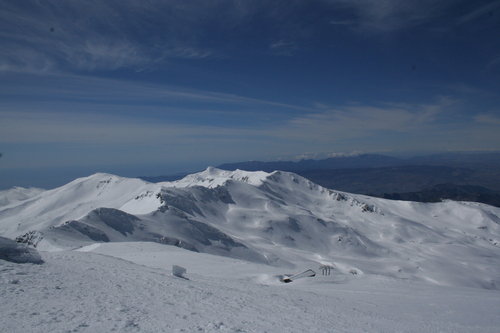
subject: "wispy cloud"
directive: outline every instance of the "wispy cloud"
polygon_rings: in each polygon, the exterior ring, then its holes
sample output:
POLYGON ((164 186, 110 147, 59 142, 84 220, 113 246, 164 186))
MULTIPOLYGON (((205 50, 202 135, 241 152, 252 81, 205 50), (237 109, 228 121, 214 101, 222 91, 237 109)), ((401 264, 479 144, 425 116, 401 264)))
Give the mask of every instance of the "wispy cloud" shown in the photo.
POLYGON ((299 160, 306 159, 321 159, 337 157, 348 157, 357 156, 363 154, 363 152, 361 151, 354 151, 350 152, 307 152, 297 156, 295 156, 295 159, 299 160))
POLYGON ((496 144, 500 144, 498 135, 492 134, 499 129, 495 119, 488 124, 489 117, 478 117, 476 121, 482 120, 484 126, 475 126, 472 116, 464 113, 464 104, 459 100, 452 100, 448 98, 439 98, 436 103, 416 105, 406 104, 388 104, 376 106, 368 106, 364 105, 326 108, 315 113, 297 117, 291 120, 286 124, 266 133, 270 137, 274 137, 276 141, 285 140, 298 151, 311 151, 311 147, 315 147, 315 151, 355 151, 361 148, 365 151, 372 151, 430 149, 442 150, 455 149, 492 149, 496 144), (485 133, 489 133, 488 140, 484 141, 485 133))
POLYGON ((335 20, 331 20, 330 19, 329 24, 334 25, 344 26, 357 25, 357 22, 353 20, 352 21, 348 21, 344 20, 345 21, 335 20))
MULTIPOLYGON (((71 142, 75 143, 146 144, 163 140, 174 140, 181 141, 191 137, 206 137, 236 140, 240 138, 252 138, 291 140, 299 139, 314 142, 328 142, 336 138, 359 138, 368 137, 378 132, 418 132, 432 125, 444 109, 444 105, 424 105, 411 108, 391 106, 384 108, 378 107, 356 106, 320 111, 303 116, 292 117, 282 125, 263 122, 247 126, 239 126, 209 125, 199 121, 177 120, 173 117, 167 117, 149 112, 149 116, 143 117, 138 114, 129 114, 123 111, 119 114, 103 113, 84 108, 85 112, 49 111, 40 112, 40 106, 36 110, 10 109, 0 109, 0 142, 9 143, 58 143, 71 142)), ((199 117, 208 110, 191 110, 194 117, 199 117)), ((234 103, 234 97, 224 100, 234 103)), ((240 100, 240 104, 250 101, 240 100)), ((217 101, 224 101, 218 96, 217 101)), ((147 109, 144 105, 141 109, 147 109)))
MULTIPOLYGON (((442 14, 442 11, 457 3, 449 0, 417 0, 413 1, 385 0, 374 1, 368 0, 324 0, 330 3, 336 5, 345 10, 350 11, 351 20, 346 20, 342 18, 333 18, 331 22, 333 24, 347 25, 365 32, 389 32, 419 25, 442 14)), ((349 13, 343 12, 343 16, 349 13)))
POLYGON ((19 112, 1 112, 2 120, 0 124, 0 142, 7 143, 58 143, 119 145, 154 145, 159 142, 184 142, 190 138, 218 135, 227 136, 237 130, 216 128, 209 126, 184 124, 162 120, 141 119, 121 116, 96 114, 92 113, 80 114, 57 112, 50 113, 28 112, 19 112))
MULTIPOLYGON (((33 71, 111 70, 123 67, 138 69, 164 67, 172 58, 197 59, 228 56, 235 48, 248 47, 245 51, 250 52, 256 47, 263 47, 262 51, 287 56, 295 54, 303 43, 325 28, 326 24, 347 26, 365 32, 387 32, 418 25, 438 16, 456 2, 449 0, 419 0, 411 1, 389 0, 323 0, 313 4, 308 0, 277 0, 272 2, 263 0, 216 0, 212 1, 158 0, 135 1, 131 0, 43 1, 31 0, 0 2, 0 18, 3 28, 0 34, 0 70, 33 71)), ((469 21, 492 6, 485 6, 461 20, 469 21)))
POLYGON ((489 69, 495 69, 500 68, 500 56, 498 56, 492 60, 487 64, 486 68, 489 69))
POLYGON ((316 139, 320 141, 327 141, 333 138, 352 138, 369 137, 381 132, 399 133, 421 131, 433 125, 440 113, 444 112, 442 105, 397 106, 391 105, 384 107, 362 106, 354 106, 332 109, 319 113, 311 114, 293 119, 288 126, 293 130, 288 133, 288 129, 282 133, 289 136, 293 132, 302 138, 308 137, 316 139))
POLYGON ((175 0, 119 1, 71 1, 67 2, 27 0, 0 4, 0 17, 2 24, 0 55, 1 70, 38 71, 69 68, 81 70, 112 69, 123 67, 141 68, 145 66, 153 67, 166 58, 204 58, 213 53, 196 41, 201 32, 196 22, 203 9, 195 4, 189 6, 184 2, 175 0))
POLYGON ((269 48, 273 54, 289 56, 292 56, 294 53, 298 48, 295 42, 293 41, 288 41, 284 39, 280 39, 279 41, 274 42, 269 45, 269 48))
POLYGON ((163 140, 174 141, 185 141, 191 137, 219 138, 222 136, 234 140, 248 128, 254 128, 267 124, 275 124, 301 112, 311 112, 315 109, 300 106, 230 94, 168 86, 148 83, 61 74, 55 75, 17 75, 5 76, 0 85, 0 120, 0 143, 72 143, 91 144, 99 142, 113 144, 149 144, 163 140))
POLYGON ((168 0, 148 0, 142 1, 126 0, 48 1, 26 0, 0 3, 0 18, 4 28, 0 34, 0 69, 22 71, 52 71, 56 69, 101 70, 129 67, 139 69, 164 65, 168 59, 177 58, 195 59, 226 56, 225 52, 234 48, 233 44, 246 45, 242 38, 250 43, 249 51, 257 44, 264 48, 268 46, 277 53, 287 56, 294 47, 294 36, 305 31, 301 25, 301 9, 307 6, 309 2, 302 0, 287 1, 243 0, 239 1, 225 0, 202 1, 168 0), (275 42, 261 44, 260 38, 275 42))
POLYGON ((474 121, 480 124, 483 124, 496 126, 500 126, 500 116, 499 116, 495 114, 481 114, 474 116, 474 121))
MULTIPOLYGON (((164 66, 172 58, 195 59, 226 56, 239 47, 246 47, 245 52, 255 52, 254 48, 262 47, 261 51, 288 56, 300 49, 300 42, 306 41, 329 22, 317 17, 325 14, 317 6, 335 7, 339 4, 356 12, 355 22, 362 26, 371 25, 381 27, 396 26, 420 14, 410 15, 414 8, 419 14, 425 11, 418 6, 397 5, 398 1, 324 0, 315 5, 306 0, 278 0, 270 2, 263 0, 216 0, 212 1, 158 0, 135 1, 131 0, 46 1, 25 0, 0 3, 0 18, 3 28, 0 34, 0 70, 32 72, 49 71, 75 71, 111 70, 127 66, 137 70, 164 66)), ((351 22, 343 17, 339 20, 331 18, 331 24, 351 22)), ((425 2, 425 8, 431 7, 425 2)))
POLYGON ((479 3, 477 7, 459 17, 458 24, 465 24, 477 19, 486 20, 484 18, 493 17, 494 14, 498 15, 498 11, 500 8, 500 1, 496 0, 485 4, 479 3))
POLYGON ((433 104, 414 105, 404 104, 388 104, 375 106, 355 105, 340 107, 321 106, 305 115, 282 118, 281 123, 264 121, 238 126, 227 126, 220 120, 232 115, 219 105, 214 110, 192 109, 187 111, 195 121, 184 118, 166 117, 161 113, 150 112, 147 106, 140 107, 148 116, 141 117, 139 113, 134 113, 126 106, 116 105, 112 107, 125 109, 118 114, 93 112, 98 104, 83 112, 49 111, 9 108, 0 108, 0 141, 3 146, 22 145, 38 145, 42 144, 72 146, 99 151, 110 149, 110 153, 132 149, 147 152, 152 160, 166 159, 171 154, 188 158, 195 156, 209 158, 219 157, 227 161, 229 155, 234 159, 245 159, 262 156, 296 156, 297 152, 310 151, 307 156, 318 156, 313 152, 330 151, 353 151, 362 148, 366 151, 381 150, 442 149, 491 149, 500 143, 496 134, 500 120, 494 113, 480 114, 474 117, 461 114, 461 101, 442 98, 433 104), (210 123, 199 118, 206 113, 217 113, 218 122, 210 123), (156 150, 165 153, 167 157, 156 156, 156 150), (455 122, 454 118, 468 117, 455 122))
POLYGON ((10 105, 8 101, 14 100, 25 106, 37 101, 51 101, 52 105, 59 103, 71 103, 76 110, 79 105, 103 105, 113 112, 113 106, 120 106, 126 108, 157 106, 163 108, 200 107, 207 108, 215 106, 219 109, 227 110, 227 107, 234 107, 236 113, 244 113, 249 110, 255 115, 270 109, 281 114, 280 110, 284 110, 292 116, 294 112, 312 112, 315 108, 304 106, 282 103, 276 101, 253 98, 234 94, 194 89, 151 83, 112 79, 66 74, 43 75, 21 74, 5 75, 5 80, 0 81, 0 95, 4 99, 3 103, 4 108, 10 105))

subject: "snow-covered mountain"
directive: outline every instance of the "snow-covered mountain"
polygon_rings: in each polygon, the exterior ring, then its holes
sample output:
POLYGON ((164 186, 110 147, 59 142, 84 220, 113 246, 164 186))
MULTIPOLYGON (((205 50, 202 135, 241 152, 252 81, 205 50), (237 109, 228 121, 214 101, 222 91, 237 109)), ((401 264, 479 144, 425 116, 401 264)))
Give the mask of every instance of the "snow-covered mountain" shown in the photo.
POLYGON ((4 190, 0 191, 0 207, 6 206, 14 203, 26 200, 39 194, 46 190, 38 188, 29 188, 15 187, 9 190, 4 190))
POLYGON ((466 202, 419 203, 387 200, 326 189, 292 173, 275 171, 271 173, 260 172, 230 171, 209 168, 203 172, 187 176, 183 180, 155 184, 101 173, 78 179, 57 189, 42 192, 30 198, 0 207, 0 235, 30 244, 43 251, 75 249, 96 243, 119 242, 153 242, 171 245, 197 252, 213 254, 295 270, 330 265, 339 280, 353 275, 381 276, 401 280, 417 280, 443 285, 475 287, 489 289, 500 289, 500 209, 482 204, 466 202))

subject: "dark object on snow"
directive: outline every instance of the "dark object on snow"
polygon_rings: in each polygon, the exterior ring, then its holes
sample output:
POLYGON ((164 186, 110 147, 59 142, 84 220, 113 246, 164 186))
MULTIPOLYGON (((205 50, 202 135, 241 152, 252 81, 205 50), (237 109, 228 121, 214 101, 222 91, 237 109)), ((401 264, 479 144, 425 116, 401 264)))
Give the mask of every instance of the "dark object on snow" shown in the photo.
POLYGON ((283 282, 288 283, 301 278, 308 277, 313 277, 317 274, 311 269, 309 269, 301 273, 293 275, 283 279, 283 282))
POLYGON ((4 237, 0 237, 0 259, 16 263, 27 263, 42 264, 43 262, 40 255, 37 250, 28 247, 22 244, 17 243, 14 241, 4 237))
POLYGON ((186 268, 180 266, 174 265, 172 267, 172 275, 186 280, 188 280, 190 279, 184 276, 184 275, 186 272, 186 268))
POLYGON ((334 267, 330 265, 323 265, 318 268, 322 270, 322 275, 330 275, 331 268, 332 270, 334 267))

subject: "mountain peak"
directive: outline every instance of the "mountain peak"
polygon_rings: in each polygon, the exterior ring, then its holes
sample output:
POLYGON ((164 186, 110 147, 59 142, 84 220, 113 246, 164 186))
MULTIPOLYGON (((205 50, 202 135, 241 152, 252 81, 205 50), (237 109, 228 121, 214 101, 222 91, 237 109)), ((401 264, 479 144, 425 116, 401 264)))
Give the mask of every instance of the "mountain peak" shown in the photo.
POLYGON ((245 171, 237 169, 238 170, 230 171, 224 170, 213 167, 209 167, 204 171, 189 175, 180 180, 170 183, 176 186, 190 187, 195 186, 202 186, 212 188, 222 185, 230 180, 242 181, 258 187, 271 174, 261 171, 245 171))

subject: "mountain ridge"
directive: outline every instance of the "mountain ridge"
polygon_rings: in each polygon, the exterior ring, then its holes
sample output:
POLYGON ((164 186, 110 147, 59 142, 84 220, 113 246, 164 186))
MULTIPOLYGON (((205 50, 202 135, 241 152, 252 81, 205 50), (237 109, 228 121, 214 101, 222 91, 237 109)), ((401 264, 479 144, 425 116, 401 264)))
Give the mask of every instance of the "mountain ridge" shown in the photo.
POLYGON ((360 168, 369 166, 372 167, 378 167, 398 165, 405 163, 404 160, 398 158, 376 154, 357 154, 359 155, 337 156, 318 160, 310 159, 303 159, 297 162, 291 161, 281 161, 269 162, 253 161, 233 163, 226 163, 218 166, 219 169, 230 170, 240 169, 250 171, 262 171, 271 172, 276 170, 280 170, 294 172, 301 170, 322 169, 360 168))
MULTIPOLYGON (((292 172, 296 173, 322 186, 352 193, 375 195, 381 197, 385 194, 417 192, 438 184, 451 183, 457 185, 467 185, 480 186, 494 190, 500 191, 500 154, 495 152, 487 153, 471 153, 463 152, 461 153, 446 153, 420 156, 409 158, 397 158, 376 154, 363 154, 340 156, 320 160, 282 161, 268 162, 254 161, 222 164, 218 168, 229 170, 237 169, 250 171, 255 170, 270 172, 277 170, 292 172)), ((184 177, 188 174, 179 174, 175 175, 139 178, 152 182, 174 181, 184 177)), ((458 197, 449 196, 444 199, 459 200, 458 197)), ((491 203, 483 200, 479 202, 491 203)))
POLYGON ((0 235, 32 245, 43 251, 79 248, 97 243, 146 241, 179 247, 188 250, 245 260, 280 267, 294 267, 300 262, 318 265, 332 265, 341 274, 382 275, 394 278, 405 278, 433 283, 493 289, 500 289, 500 269, 498 251, 500 244, 500 209, 482 204, 467 202, 420 203, 404 201, 395 201, 327 189, 296 174, 282 171, 266 172, 231 171, 209 168, 202 172, 191 175, 177 181, 157 184, 105 174, 97 174, 76 180, 60 188, 44 192, 27 200, 0 208, 0 235))
POLYGON ((429 187, 417 192, 395 193, 385 193, 379 197, 394 200, 399 200, 425 202, 437 202, 451 199, 457 201, 464 201, 481 202, 493 206, 500 207, 500 191, 492 190, 484 187, 471 185, 458 185, 448 183, 444 184, 439 184, 429 187))

